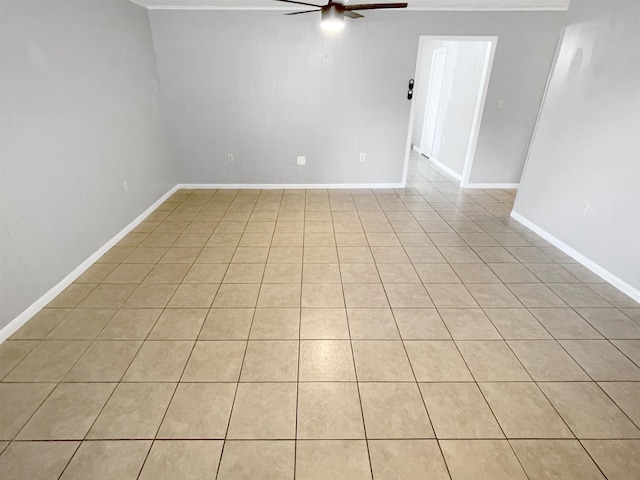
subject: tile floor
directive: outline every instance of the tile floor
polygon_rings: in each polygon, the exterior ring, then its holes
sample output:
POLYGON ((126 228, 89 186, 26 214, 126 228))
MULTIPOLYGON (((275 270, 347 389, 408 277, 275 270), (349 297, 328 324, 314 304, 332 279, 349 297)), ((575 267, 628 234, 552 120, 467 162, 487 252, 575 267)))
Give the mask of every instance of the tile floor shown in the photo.
POLYGON ((412 157, 409 188, 402 190, 179 191, 0 347, 0 470, 3 480, 33 479, 235 479, 450 479, 497 480, 588 479, 639 480, 640 474, 640 306, 508 217, 515 192, 463 190, 417 156, 412 157))

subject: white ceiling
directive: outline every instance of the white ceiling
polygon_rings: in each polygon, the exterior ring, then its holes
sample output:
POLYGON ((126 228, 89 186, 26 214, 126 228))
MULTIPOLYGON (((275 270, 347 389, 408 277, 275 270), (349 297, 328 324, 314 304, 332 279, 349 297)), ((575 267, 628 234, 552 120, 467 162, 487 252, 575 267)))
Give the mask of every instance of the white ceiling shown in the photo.
MULTIPOLYGON (((429 9, 444 10, 448 9, 459 10, 564 10, 568 8, 570 0, 408 0, 408 9, 429 9)), ((130 0, 147 8, 162 9, 256 9, 298 9, 296 5, 288 6, 284 3, 272 0, 130 0)), ((376 3, 396 0, 351 0, 350 4, 376 3)), ((300 0, 306 3, 326 4, 329 0, 300 0)))

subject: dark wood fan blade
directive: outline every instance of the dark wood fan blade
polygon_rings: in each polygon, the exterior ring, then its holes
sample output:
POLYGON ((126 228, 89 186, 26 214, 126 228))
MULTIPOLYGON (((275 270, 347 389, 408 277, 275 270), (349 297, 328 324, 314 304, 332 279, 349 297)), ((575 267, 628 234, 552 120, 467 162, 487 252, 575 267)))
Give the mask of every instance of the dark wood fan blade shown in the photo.
POLYGON ((345 5, 344 7, 346 11, 362 10, 383 9, 389 9, 406 8, 408 4, 406 3, 380 3, 378 4, 365 4, 345 5))
POLYGON ((297 4, 302 5, 315 7, 322 8, 323 6, 324 5, 320 5, 302 2, 298 1, 290 0, 276 0, 274 1, 278 1, 286 3, 297 4))
POLYGON ((316 9, 318 10, 312 10, 302 11, 290 13, 284 14, 287 15, 296 15, 309 13, 321 11, 321 9, 316 9))
POLYGON ((345 9, 344 15, 350 18, 355 19, 359 18, 363 18, 364 16, 352 11, 346 11, 345 9))

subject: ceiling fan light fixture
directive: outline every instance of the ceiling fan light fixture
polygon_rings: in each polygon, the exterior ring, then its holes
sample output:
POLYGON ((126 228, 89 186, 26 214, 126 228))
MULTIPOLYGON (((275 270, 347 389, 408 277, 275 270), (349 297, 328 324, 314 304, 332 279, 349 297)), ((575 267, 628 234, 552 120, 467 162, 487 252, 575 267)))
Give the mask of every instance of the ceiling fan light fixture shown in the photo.
POLYGON ((344 12, 339 10, 334 6, 330 6, 322 10, 322 17, 321 26, 324 30, 331 31, 336 31, 340 30, 344 28, 344 12))

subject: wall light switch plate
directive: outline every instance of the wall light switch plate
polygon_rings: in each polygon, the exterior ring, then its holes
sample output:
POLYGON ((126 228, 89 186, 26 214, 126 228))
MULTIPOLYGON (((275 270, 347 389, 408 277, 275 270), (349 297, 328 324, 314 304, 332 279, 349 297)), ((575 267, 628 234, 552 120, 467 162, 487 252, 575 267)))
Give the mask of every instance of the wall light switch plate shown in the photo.
POLYGON ((306 165, 306 157, 304 156, 298 156, 297 159, 297 165, 306 165))
POLYGON ((365 162, 365 153, 360 153, 359 156, 359 162, 365 162))

